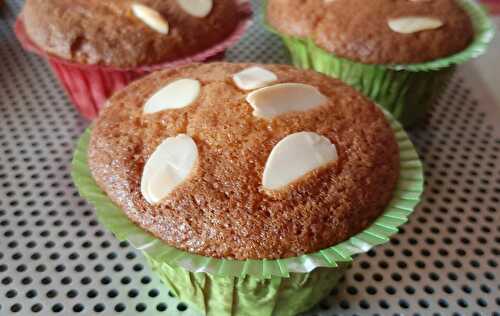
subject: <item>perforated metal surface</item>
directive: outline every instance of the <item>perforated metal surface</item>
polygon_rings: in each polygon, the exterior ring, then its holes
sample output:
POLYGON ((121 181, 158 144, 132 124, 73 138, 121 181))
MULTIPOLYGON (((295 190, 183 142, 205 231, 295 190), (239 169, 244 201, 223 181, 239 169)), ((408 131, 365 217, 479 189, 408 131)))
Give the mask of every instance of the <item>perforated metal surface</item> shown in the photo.
MULTIPOLYGON (((91 206, 78 197, 69 175, 69 165, 75 140, 88 124, 73 109, 43 61, 22 52, 11 31, 11 26, 22 2, 10 1, 1 10, 0 33, 0 315, 114 315, 189 315, 194 313, 187 305, 177 301, 150 271, 139 254, 125 243, 119 243, 97 223, 91 206)), ((308 314, 313 315, 487 315, 500 316, 500 202, 500 115, 482 94, 479 86, 471 77, 470 69, 466 68, 457 75, 424 124, 410 132, 427 166, 427 189, 423 202, 409 222, 390 243, 359 257, 337 290, 308 314)), ((228 59, 240 61, 286 62, 286 54, 278 40, 255 24, 240 45, 228 52, 228 59)))

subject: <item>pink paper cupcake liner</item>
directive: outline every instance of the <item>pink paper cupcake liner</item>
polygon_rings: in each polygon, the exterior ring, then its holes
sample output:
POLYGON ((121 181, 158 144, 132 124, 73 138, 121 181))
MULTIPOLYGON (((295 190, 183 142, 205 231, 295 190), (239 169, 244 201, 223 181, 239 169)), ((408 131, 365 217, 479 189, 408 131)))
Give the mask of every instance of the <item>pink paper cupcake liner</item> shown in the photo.
POLYGON ((481 4, 482 4, 488 8, 488 13, 489 13, 494 16, 496 16, 500 15, 500 0, 480 0, 481 4))
POLYGON ((223 41, 203 51, 181 59, 164 63, 148 66, 144 66, 131 69, 120 69, 106 66, 78 64, 55 56, 44 51, 31 40, 26 32, 22 19, 18 17, 14 28, 16 36, 24 49, 45 58, 76 108, 86 119, 92 119, 96 117, 108 98, 115 92, 126 86, 130 82, 156 70, 178 67, 195 62, 203 62, 223 59, 227 49, 238 42, 250 25, 252 13, 251 6, 248 1, 242 1, 240 5, 239 14, 242 18, 235 30, 223 41))

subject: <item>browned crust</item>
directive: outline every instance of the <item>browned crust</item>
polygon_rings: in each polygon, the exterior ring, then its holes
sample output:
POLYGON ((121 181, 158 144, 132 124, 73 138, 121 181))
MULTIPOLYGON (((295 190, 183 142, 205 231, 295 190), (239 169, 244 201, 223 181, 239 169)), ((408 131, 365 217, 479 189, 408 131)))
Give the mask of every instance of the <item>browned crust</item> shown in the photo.
POLYGON ((320 47, 340 57, 368 64, 404 64, 424 62, 448 56, 463 50, 470 44, 473 39, 474 33, 472 23, 466 12, 453 0, 437 0, 417 2, 406 0, 338 0, 328 3, 323 0, 267 0, 267 22, 285 35, 311 39, 320 47), (393 31, 388 27, 387 20, 403 16, 427 16, 437 18, 444 22, 444 26, 438 29, 409 34, 401 34, 393 31))
POLYGON ((233 0, 214 1, 214 6, 210 14, 204 18, 198 18, 191 16, 182 10, 175 0, 156 1, 152 0, 142 0, 136 1, 147 5, 159 11, 168 21, 170 28, 169 35, 160 34, 149 27, 132 14, 131 7, 132 0, 27 0, 21 12, 26 31, 35 44, 47 52, 68 60, 85 64, 97 64, 122 68, 150 65, 176 60, 204 50, 226 39, 235 29, 240 19, 237 2, 233 0))
POLYGON ((399 175, 399 153, 393 132, 379 109, 371 102, 351 88, 337 80, 309 71, 301 71, 285 65, 265 65, 277 75, 280 82, 296 82, 314 85, 331 100, 326 105, 305 113, 288 113, 269 122, 253 117, 251 108, 245 101, 246 93, 237 89, 230 77, 250 64, 215 63, 198 65, 155 73, 133 84, 113 97, 98 119, 93 129, 89 149, 89 166, 98 184, 118 206, 122 208, 133 221, 171 245, 201 255, 230 258, 282 258, 312 252, 337 243, 362 230, 380 214, 390 200, 399 175), (273 147, 287 135, 301 131, 312 131, 328 137, 337 147, 339 155, 338 161, 295 184, 277 199, 266 195, 261 188, 261 179, 265 163, 273 147), (151 206, 143 198, 140 192, 140 181, 144 163, 164 138, 185 132, 195 140, 199 151, 198 167, 192 177, 180 186, 159 205, 151 206), (197 101, 187 108, 165 111, 149 115, 141 114, 144 101, 158 89, 176 78, 196 78, 202 83, 202 93, 197 101))

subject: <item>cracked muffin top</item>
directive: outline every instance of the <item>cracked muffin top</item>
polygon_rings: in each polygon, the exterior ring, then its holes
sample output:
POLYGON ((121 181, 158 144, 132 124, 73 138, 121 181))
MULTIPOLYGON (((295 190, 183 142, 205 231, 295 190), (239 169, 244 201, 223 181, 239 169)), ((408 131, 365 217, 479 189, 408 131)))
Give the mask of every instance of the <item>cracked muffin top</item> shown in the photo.
POLYGON ((130 68, 167 62, 187 57, 216 45, 226 39, 236 28, 242 17, 236 0, 204 0, 198 1, 184 0, 27 0, 22 10, 21 17, 27 34, 35 44, 48 53, 77 63, 88 64, 96 64, 121 68, 130 68))
POLYGON ((464 50, 473 40, 474 32, 471 20, 463 8, 454 0, 292 0, 267 0, 266 14, 268 23, 282 34, 295 37, 311 39, 316 45, 337 56, 367 64, 407 64, 424 62, 446 57, 464 50))
POLYGON ((352 88, 335 79, 313 72, 282 65, 212 63, 194 65, 154 73, 134 83, 111 98, 93 127, 88 152, 88 164, 96 182, 133 222, 170 245, 189 252, 211 257, 243 259, 283 258, 313 252, 337 244, 364 229, 383 212, 392 197, 399 175, 399 150, 393 131, 379 108, 352 88))

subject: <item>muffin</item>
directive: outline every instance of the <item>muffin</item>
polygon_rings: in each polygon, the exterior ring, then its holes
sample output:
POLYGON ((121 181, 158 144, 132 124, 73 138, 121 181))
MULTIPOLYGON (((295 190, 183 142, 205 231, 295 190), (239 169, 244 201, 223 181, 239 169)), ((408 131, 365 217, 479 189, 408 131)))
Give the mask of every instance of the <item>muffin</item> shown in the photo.
POLYGON ((226 48, 233 44, 241 35, 250 15, 249 5, 235 0, 214 1, 210 0, 195 1, 177 0, 162 1, 142 0, 137 1, 121 0, 82 1, 64 0, 45 1, 41 0, 26 0, 16 26, 18 36, 25 47, 46 57, 75 104, 84 115, 89 118, 95 117, 99 109, 111 94, 132 80, 156 69, 171 67, 221 56, 226 48))
POLYGON ((491 39, 493 30, 485 14, 479 6, 468 0, 443 0, 421 1, 397 0, 390 1, 382 0, 365 1, 361 0, 310 0, 306 1, 290 0, 267 0, 266 13, 266 22, 272 30, 280 35, 291 52, 294 64, 304 68, 311 68, 338 78, 350 84, 388 110, 406 125, 410 125, 425 113, 425 109, 430 105, 454 70, 454 65, 481 54, 491 39))
POLYGON ((373 103, 350 87, 337 80, 318 73, 281 65, 210 63, 156 72, 120 91, 111 98, 92 128, 90 137, 84 137, 75 156, 73 176, 81 192, 103 211, 98 217, 124 238, 123 231, 139 231, 152 237, 145 238, 151 250, 145 254, 166 283, 174 288, 179 296, 210 315, 247 315, 249 305, 258 306, 254 315, 269 315, 274 311, 281 315, 291 315, 309 308, 335 285, 350 261, 350 255, 386 241, 412 210, 422 189, 421 166, 411 144, 402 130, 373 103), (382 216, 390 204, 399 214, 395 222, 382 216), (398 209, 399 198, 409 187, 412 191, 402 208, 398 209), (240 305, 232 299, 233 295, 248 303, 240 305), (131 229, 116 217, 128 218, 131 229))

